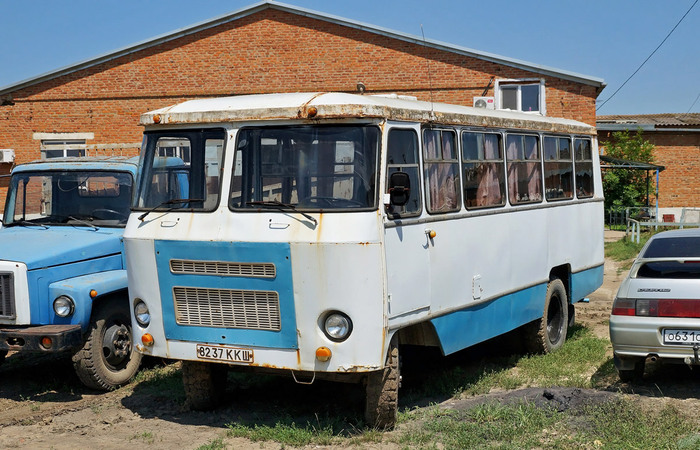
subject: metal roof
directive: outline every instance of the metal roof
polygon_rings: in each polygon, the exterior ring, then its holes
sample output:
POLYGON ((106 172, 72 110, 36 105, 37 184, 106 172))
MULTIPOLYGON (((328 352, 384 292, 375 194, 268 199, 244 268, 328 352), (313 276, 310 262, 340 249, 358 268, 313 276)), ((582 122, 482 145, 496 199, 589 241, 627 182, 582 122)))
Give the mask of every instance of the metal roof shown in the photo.
POLYGON ((532 72, 593 86, 600 91, 606 86, 603 79, 568 71, 562 70, 472 49, 453 45, 379 27, 372 25, 273 1, 263 1, 225 15, 149 39, 117 50, 106 54, 67 66, 0 88, 0 95, 8 93, 48 80, 94 66, 185 36, 189 35, 255 14, 266 9, 273 9, 307 17, 361 30, 399 40, 471 57, 532 72))
POLYGON ((700 131, 700 113, 667 113, 663 114, 629 115, 599 115, 596 119, 596 125, 599 130, 612 131, 629 129, 634 130, 640 128, 645 131, 672 131, 681 130, 695 132, 700 131))
POLYGON ((632 161, 623 159, 615 158, 605 155, 600 155, 601 168, 622 169, 656 170, 661 171, 665 170, 664 166, 657 165, 643 162, 632 161))
POLYGON ((528 130, 539 130, 563 133, 595 134, 595 128, 587 124, 569 119, 555 118, 512 111, 495 110, 415 100, 415 98, 395 95, 364 95, 344 93, 281 93, 246 95, 186 101, 178 104, 142 114, 140 124, 149 126, 154 125, 237 122, 267 120, 304 120, 366 118, 381 118, 428 123, 433 122, 470 126, 484 126, 528 130))

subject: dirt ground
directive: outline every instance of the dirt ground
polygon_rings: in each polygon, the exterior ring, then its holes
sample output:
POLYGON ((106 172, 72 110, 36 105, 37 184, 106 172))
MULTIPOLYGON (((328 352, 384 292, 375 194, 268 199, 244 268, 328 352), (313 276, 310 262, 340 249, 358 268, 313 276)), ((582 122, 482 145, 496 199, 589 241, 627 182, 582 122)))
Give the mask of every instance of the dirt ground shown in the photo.
MULTIPOLYGON (((227 448, 244 448, 267 449, 280 448, 281 444, 252 442, 241 438, 226 437, 227 425, 233 419, 242 419, 249 423, 269 424, 264 416, 271 410, 288 411, 288 423, 293 423, 300 404, 312 415, 345 417, 353 415, 353 408, 359 408, 360 393, 347 385, 315 383, 312 387, 298 385, 286 379, 263 385, 238 385, 235 389, 227 391, 227 405, 208 413, 188 411, 185 407, 176 364, 169 364, 164 371, 174 374, 168 379, 135 383, 113 392, 97 393, 82 387, 73 374, 69 358, 37 358, 14 354, 0 368, 0 448, 64 449, 85 448, 115 449, 137 446, 155 449, 193 449, 217 441, 227 448)), ((446 408, 466 409, 475 403, 495 398, 500 401, 525 397, 537 403, 546 403, 562 410, 593 401, 600 401, 613 395, 631 395, 658 411, 669 403, 694 415, 700 407, 696 375, 688 375, 688 368, 680 367, 661 374, 650 381, 628 386, 613 380, 606 389, 530 388, 462 399, 444 398, 420 398, 411 400, 411 407, 420 408, 436 401, 446 408)), ((606 261, 604 285, 590 296, 590 302, 577 304, 576 319, 601 337, 608 338, 608 317, 612 300, 620 282, 626 273, 615 262, 606 261)), ((393 443, 363 444, 363 448, 393 448, 393 443)), ((620 237, 606 234, 609 239, 620 237)))

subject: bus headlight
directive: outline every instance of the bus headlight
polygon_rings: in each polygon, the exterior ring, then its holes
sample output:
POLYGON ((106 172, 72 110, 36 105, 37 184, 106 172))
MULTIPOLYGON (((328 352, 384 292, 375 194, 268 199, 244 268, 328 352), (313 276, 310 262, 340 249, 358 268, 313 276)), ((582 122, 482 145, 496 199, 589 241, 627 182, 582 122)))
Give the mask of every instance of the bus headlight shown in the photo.
POLYGON ((61 295, 54 300, 53 304, 53 308, 56 315, 63 318, 71 316, 73 314, 75 307, 73 300, 69 297, 65 295, 61 295))
POLYGON ((150 313, 146 304, 141 300, 137 300, 134 306, 134 313, 136 321, 143 327, 147 327, 150 323, 151 318, 150 313))
POLYGON ((337 342, 343 341, 348 338, 352 331, 352 321, 346 314, 337 311, 333 311, 326 316, 323 322, 323 330, 325 335, 331 340, 337 342))

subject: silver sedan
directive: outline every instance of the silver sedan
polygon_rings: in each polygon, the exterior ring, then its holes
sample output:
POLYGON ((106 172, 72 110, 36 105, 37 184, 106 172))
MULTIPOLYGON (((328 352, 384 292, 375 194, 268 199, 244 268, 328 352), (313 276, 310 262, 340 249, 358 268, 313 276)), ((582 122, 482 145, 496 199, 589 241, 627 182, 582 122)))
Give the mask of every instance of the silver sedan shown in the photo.
POLYGON ((651 237, 634 262, 629 274, 622 283, 615 298, 610 319, 610 335, 614 352, 614 362, 621 380, 626 382, 642 376, 646 357, 660 358, 662 362, 684 363, 689 366, 700 365, 700 229, 687 229, 662 232, 651 237))

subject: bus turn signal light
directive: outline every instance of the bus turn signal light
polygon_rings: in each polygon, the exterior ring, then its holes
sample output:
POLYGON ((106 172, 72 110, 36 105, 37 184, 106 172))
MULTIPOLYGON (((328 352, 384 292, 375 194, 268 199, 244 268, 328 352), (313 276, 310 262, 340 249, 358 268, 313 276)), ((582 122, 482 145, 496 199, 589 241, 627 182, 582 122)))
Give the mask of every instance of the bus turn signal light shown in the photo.
POLYGON ((151 333, 146 333, 142 335, 141 340, 144 345, 148 347, 153 346, 154 344, 154 339, 152 335, 149 334, 151 333))
POLYGON ((326 362, 331 358, 332 354, 330 349, 326 347, 318 347, 316 351, 316 358, 320 361, 322 362, 326 362))

